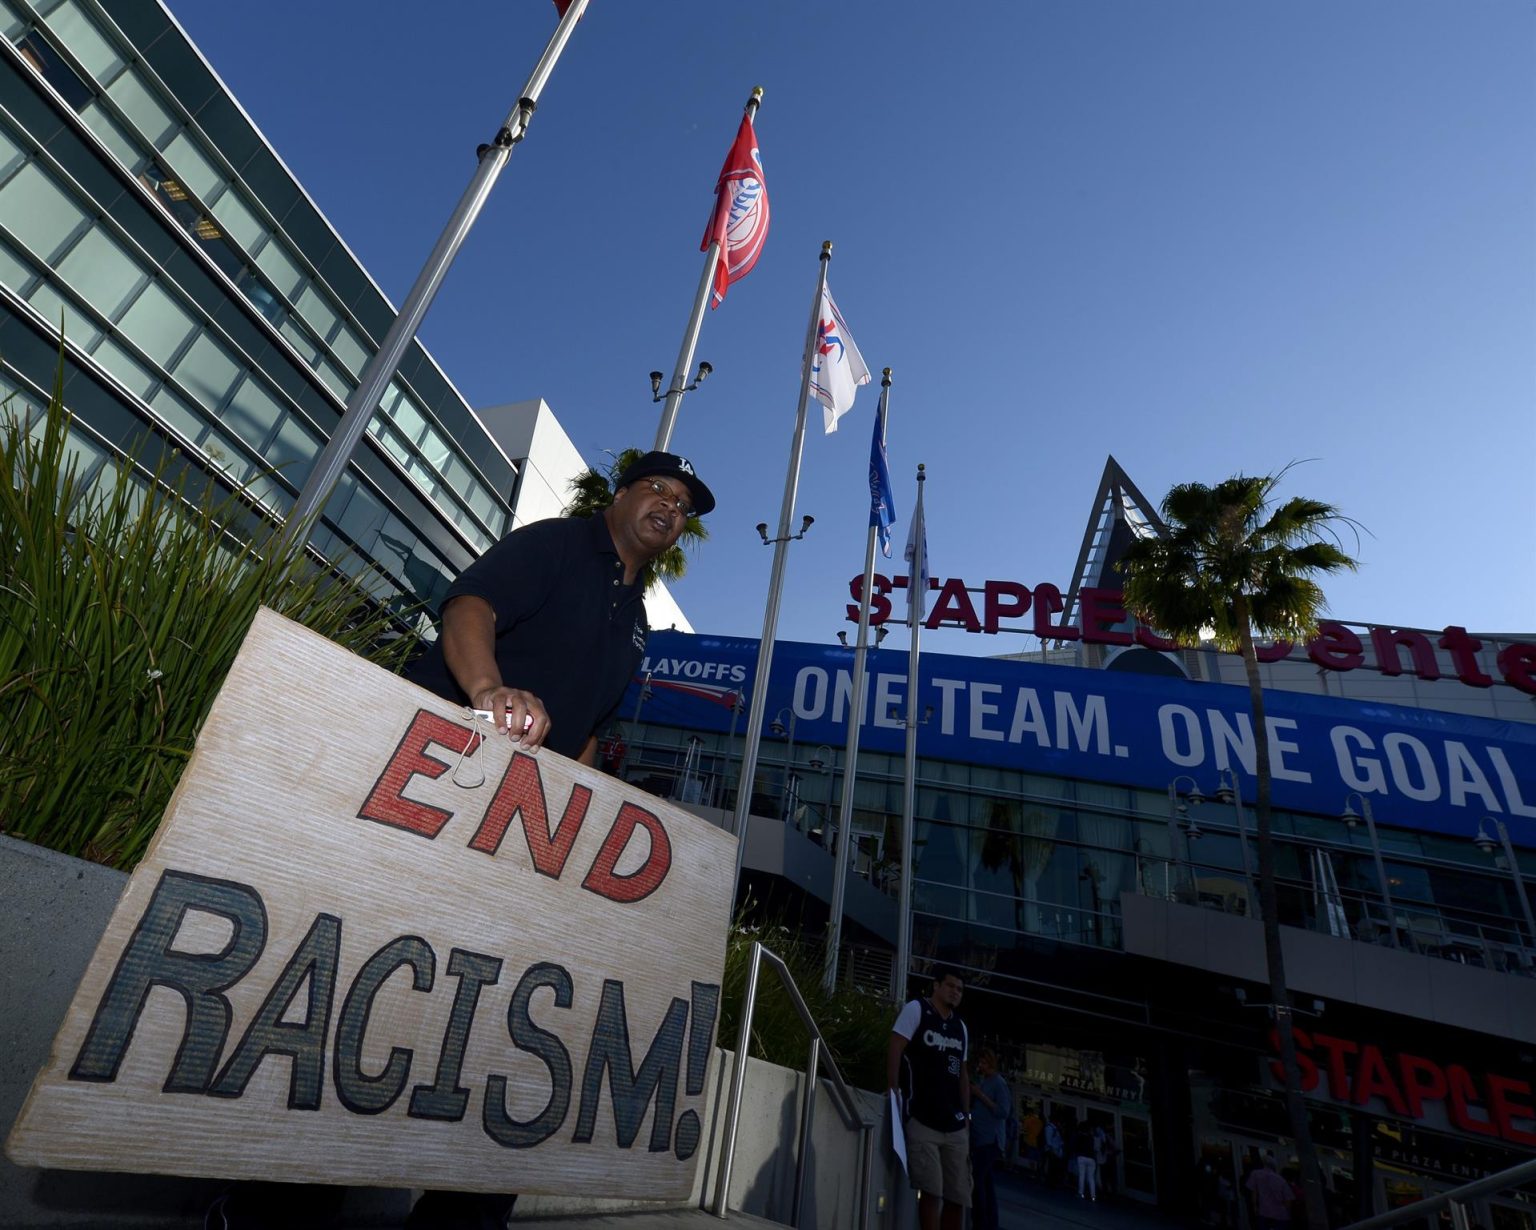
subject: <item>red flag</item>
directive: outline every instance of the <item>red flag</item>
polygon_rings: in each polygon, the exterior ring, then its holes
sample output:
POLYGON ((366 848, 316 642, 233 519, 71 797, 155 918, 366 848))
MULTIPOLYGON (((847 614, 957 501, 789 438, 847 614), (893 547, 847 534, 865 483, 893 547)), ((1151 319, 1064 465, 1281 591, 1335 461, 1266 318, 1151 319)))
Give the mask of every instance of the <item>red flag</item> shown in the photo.
POLYGON ((574 0, 554 0, 555 7, 557 8, 557 13, 559 18, 563 18, 574 0))
POLYGON ((719 307, 731 283, 745 276, 754 266, 765 242, 770 220, 769 201, 750 113, 745 115, 718 178, 716 206, 701 244, 701 250, 707 251, 711 242, 719 242, 720 250, 714 274, 712 307, 719 307))

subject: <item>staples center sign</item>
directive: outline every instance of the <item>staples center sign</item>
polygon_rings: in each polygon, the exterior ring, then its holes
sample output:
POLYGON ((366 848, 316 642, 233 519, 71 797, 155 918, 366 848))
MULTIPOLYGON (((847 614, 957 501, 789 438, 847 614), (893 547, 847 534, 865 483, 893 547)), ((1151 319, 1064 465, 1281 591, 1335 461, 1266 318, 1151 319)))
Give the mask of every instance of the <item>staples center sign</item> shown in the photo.
MULTIPOLYGON (((1138 645, 1158 651, 1172 651, 1179 646, 1138 622, 1132 632, 1119 627, 1130 619, 1118 591, 1089 587, 1079 591, 1080 623, 1057 622, 1067 603, 1057 586, 1044 582, 1032 588, 1014 581, 987 580, 978 590, 959 578, 930 579, 930 589, 939 593, 924 621, 924 627, 957 626, 969 632, 994 634, 1004 629, 1004 621, 1031 619, 1030 627, 1005 630, 1030 631, 1042 640, 1077 641, 1115 646, 1138 645), (982 595, 980 615, 971 594, 982 595)), ((1497 682, 1477 661, 1484 642, 1461 626, 1446 626, 1438 636, 1418 630, 1368 625, 1369 661, 1366 643, 1352 628, 1335 621, 1321 621, 1316 635, 1306 643, 1307 656, 1321 668, 1343 672, 1365 667, 1393 677, 1405 673, 1403 650, 1407 651, 1406 672, 1429 682, 1443 677, 1435 646, 1447 653, 1457 678, 1468 686, 1486 688, 1497 682)), ((1496 665, 1503 682, 1525 693, 1536 696, 1536 644, 1509 641, 1498 653, 1496 665)), ((874 575, 870 622, 878 627, 892 615, 891 590, 908 588, 906 576, 889 577, 874 575)), ((1259 661, 1272 662, 1291 657, 1293 644, 1281 641, 1257 650, 1259 661)), ((858 621, 863 577, 852 577, 849 588, 854 601, 846 609, 849 620, 858 621)))

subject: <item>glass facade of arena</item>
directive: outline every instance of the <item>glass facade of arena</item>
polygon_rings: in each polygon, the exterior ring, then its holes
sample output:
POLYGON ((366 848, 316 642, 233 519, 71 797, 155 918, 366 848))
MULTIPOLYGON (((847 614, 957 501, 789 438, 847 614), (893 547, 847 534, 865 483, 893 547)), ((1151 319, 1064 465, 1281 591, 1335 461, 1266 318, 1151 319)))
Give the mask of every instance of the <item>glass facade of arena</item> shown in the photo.
MULTIPOLYGON (((984 963, 1035 938, 1115 950, 1122 948, 1120 895, 1132 892, 1184 901, 1238 916, 1257 917, 1257 892, 1245 873, 1235 804, 1216 798, 1217 780, 1199 783, 1204 796, 1191 804, 1188 781, 1176 793, 920 758, 915 796, 914 857, 915 949, 969 950, 984 963)), ((1536 975, 1536 937, 1528 936, 1512 878, 1502 861, 1465 839, 1377 823, 1399 946, 1466 964, 1536 975)), ((1386 944, 1389 928, 1366 825, 1279 809, 1273 813, 1281 922, 1335 936, 1386 944)), ((742 739, 644 722, 624 722, 624 778, 661 795, 734 810, 742 739)), ((840 803, 842 751, 769 739, 763 743, 754 791, 754 814, 782 816, 817 841, 835 825, 840 803)), ((853 815, 853 873, 895 895, 903 782, 902 757, 867 751, 860 754, 853 815)), ((1516 849, 1528 892, 1536 892, 1536 851, 1516 849)), ((1252 869, 1257 866, 1251 800, 1244 815, 1252 869)))
MULTIPOLYGON (((80 423, 80 445, 104 457, 143 438, 177 448, 228 486, 243 486, 273 518, 284 516, 394 314, 386 300, 160 4, 128 0, 0 0, 0 381, 25 405, 46 397, 58 368, 60 323, 65 339, 65 402, 80 423)), ((413 343, 313 541, 318 550, 366 575, 381 600, 405 605, 439 596, 453 575, 505 531, 517 474, 419 343, 413 343)))

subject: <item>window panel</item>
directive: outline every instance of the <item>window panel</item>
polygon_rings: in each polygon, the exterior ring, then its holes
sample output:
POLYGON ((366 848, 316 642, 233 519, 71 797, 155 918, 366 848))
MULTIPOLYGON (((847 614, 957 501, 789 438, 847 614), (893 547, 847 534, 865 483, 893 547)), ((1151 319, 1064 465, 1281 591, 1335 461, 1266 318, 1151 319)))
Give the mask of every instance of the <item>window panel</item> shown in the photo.
POLYGON ((283 243, 274 236, 255 258, 257 266, 265 273, 279 294, 290 299, 301 279, 300 269, 286 252, 283 243))
MULTIPOLYGON (((394 384, 390 384, 389 393, 395 395, 395 400, 389 411, 390 416, 405 438, 414 443, 420 443, 427 431, 429 425, 423 413, 414 403, 406 393, 394 384)), ((388 394, 384 403, 389 404, 388 394)))
POLYGON ((331 344, 331 349, 347 370, 355 377, 360 376, 369 356, 369 352, 355 332, 343 323, 331 344))
POLYGON ((222 183, 221 175, 197 147, 185 129, 176 134, 164 151, 166 161, 179 179, 198 197, 207 203, 222 183))
POLYGON ((269 322, 280 324, 285 321, 286 313, 282 304, 268 287, 253 273, 248 272, 235 279, 237 287, 269 322))
POLYGON ((317 335, 322 338, 327 337, 338 323, 337 317, 312 282, 303 287, 296 301, 295 305, 300 314, 314 329, 317 335))
POLYGON ((121 109, 129 121, 149 143, 157 148, 174 128, 175 124, 170 114, 151 93, 134 70, 124 73, 106 89, 107 94, 121 109))
POLYGON ((266 462, 281 473, 285 481, 299 489, 305 482, 321 448, 321 443, 312 432, 291 415, 285 415, 276 436, 266 451, 266 462))
POLYGON ((231 238, 248 252, 252 250, 263 235, 267 232, 252 210, 247 206, 239 189, 231 188, 219 201, 215 214, 216 219, 231 238))
POLYGON ((193 443, 200 445, 210 432, 210 426, 205 416, 198 413, 169 388, 162 387, 150 400, 149 404, 163 420, 193 443))
POLYGON ((104 338, 93 352, 92 357, 97 364, 113 376, 134 394, 142 398, 158 379, 110 338, 104 338))
POLYGON ((249 376, 236 391, 230 404, 220 417, 225 426, 258 450, 263 450, 267 440, 286 413, 281 406, 254 377, 249 376))
POLYGON ((202 443, 202 448, 212 462, 235 482, 244 484, 255 474, 257 468, 232 441, 215 430, 209 430, 202 443))
POLYGON ((66 0, 48 19, 48 24, 60 41, 93 76, 100 80, 106 80, 124 63, 111 44, 82 9, 77 0, 66 0))
POLYGON ((218 411, 242 371, 223 348, 205 333, 196 339, 176 366, 175 373, 182 388, 209 411, 218 411))
POLYGON ((8 131, 0 126, 0 183, 8 176, 26 157, 22 150, 11 138, 8 131))
POLYGON ((396 432, 386 427, 376 433, 389 455, 402 465, 407 465, 413 455, 408 448, 401 440, 396 432))
POLYGON ((85 221, 85 214, 32 162, 22 167, 0 192, 0 216, 18 241, 48 265, 67 240, 85 221))
POLYGON ((133 174, 138 175, 149 162, 148 156, 107 111, 99 101, 93 100, 80 110, 87 125, 109 150, 117 160, 133 174))
POLYGON ((283 321, 278 330, 292 345, 307 365, 313 365, 319 354, 318 348, 308 333, 291 318, 283 321))
POLYGON ((90 349, 102 336, 101 332, 93 326, 88 317, 79 307, 68 301, 51 285, 45 281, 38 284, 29 297, 29 301, 35 310, 53 327, 60 327, 62 321, 65 339, 84 349, 90 349))
POLYGON ((336 396, 344 401, 348 398, 352 390, 352 384, 337 367, 328 360, 321 358, 317 366, 317 370, 323 381, 336 396))
POLYGON ((119 244, 98 226, 84 234, 58 266, 58 272, 65 282, 108 319, 113 319, 146 276, 119 244))
POLYGON ((0 242, 0 284, 22 293, 26 286, 36 275, 31 265, 23 260, 5 242, 0 242))
POLYGON ((376 497, 349 475, 343 482, 348 488, 342 510, 331 518, 349 539, 365 550, 369 549, 379 528, 384 524, 385 510, 376 497))
POLYGON ((118 323, 119 329, 149 357, 163 365, 168 365, 177 350, 193 331, 195 326, 192 319, 158 283, 151 281, 146 285, 118 323))
POLYGON ((0 1, 0 37, 4 37, 9 42, 14 42, 26 27, 26 21, 19 16, 6 4, 0 1))

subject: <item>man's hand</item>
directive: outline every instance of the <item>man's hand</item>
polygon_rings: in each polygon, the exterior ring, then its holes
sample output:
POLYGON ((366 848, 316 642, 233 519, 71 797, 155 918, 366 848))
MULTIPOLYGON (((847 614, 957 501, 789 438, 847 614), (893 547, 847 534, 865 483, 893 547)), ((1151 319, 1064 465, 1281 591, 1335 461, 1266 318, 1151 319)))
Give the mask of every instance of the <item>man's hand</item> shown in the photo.
POLYGON ((442 612, 442 640, 445 664, 474 707, 491 713, 493 724, 527 751, 538 751, 548 736, 551 724, 542 702, 532 693, 503 684, 495 655, 495 612, 488 602, 476 595, 461 595, 448 602, 442 612))
POLYGON ((529 691, 503 686, 485 688, 471 697, 473 708, 490 712, 495 726, 526 751, 537 751, 543 744, 551 728, 550 719, 540 699, 529 691))

